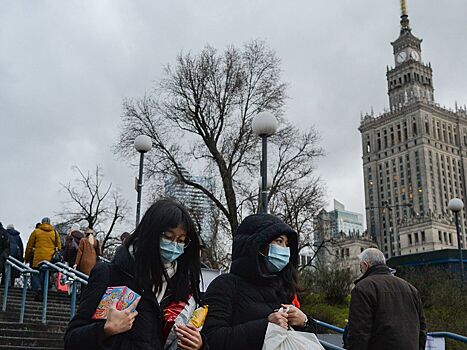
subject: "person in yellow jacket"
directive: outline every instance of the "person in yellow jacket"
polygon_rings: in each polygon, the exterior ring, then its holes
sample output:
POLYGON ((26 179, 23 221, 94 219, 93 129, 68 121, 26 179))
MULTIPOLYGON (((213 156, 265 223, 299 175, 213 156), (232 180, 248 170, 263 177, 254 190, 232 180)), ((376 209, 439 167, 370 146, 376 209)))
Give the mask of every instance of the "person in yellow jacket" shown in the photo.
MULTIPOLYGON (((31 234, 28 241, 25 253, 25 262, 30 264, 31 267, 35 269, 39 269, 39 263, 44 260, 50 261, 53 255, 56 250, 61 250, 61 244, 59 235, 50 223, 50 219, 46 217, 43 218, 41 223, 31 234)), ((36 299, 40 299, 43 295, 39 291, 43 289, 44 277, 44 273, 42 270, 39 275, 33 274, 31 280, 32 290, 36 292, 36 299)))

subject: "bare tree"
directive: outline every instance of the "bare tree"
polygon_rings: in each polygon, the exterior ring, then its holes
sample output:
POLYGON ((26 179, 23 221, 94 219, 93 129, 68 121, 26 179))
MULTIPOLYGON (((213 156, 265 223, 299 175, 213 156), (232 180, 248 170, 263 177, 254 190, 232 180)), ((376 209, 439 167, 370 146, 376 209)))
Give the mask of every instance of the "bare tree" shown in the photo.
MULTIPOLYGON (((261 41, 256 40, 247 43, 240 49, 232 46, 221 52, 207 45, 197 56, 190 53, 179 55, 174 66, 167 66, 163 77, 152 93, 135 100, 127 99, 123 101, 122 127, 115 151, 125 158, 134 157, 133 142, 136 136, 142 134, 150 136, 153 141, 154 150, 147 154, 146 172, 149 178, 160 182, 170 176, 175 176, 187 186, 201 191, 215 206, 220 214, 218 222, 221 230, 226 221, 229 241, 236 230, 243 215, 255 212, 257 188, 256 184, 259 176, 260 140, 252 131, 251 122, 253 116, 262 111, 270 111, 278 118, 280 125, 278 133, 270 138, 270 169, 273 179, 270 198, 277 208, 283 208, 282 200, 294 200, 286 194, 298 183, 309 184, 316 189, 315 198, 319 198, 320 181, 314 175, 314 160, 324 153, 318 145, 319 138, 316 129, 300 130, 289 123, 283 116, 283 109, 286 98, 286 84, 281 81, 280 59, 261 41), (212 177, 216 183, 210 189, 186 173, 212 177)), ((220 258, 216 252, 211 252, 213 261, 220 258)), ((293 216, 285 216, 286 221, 293 216)))
POLYGON ((69 198, 64 204, 63 210, 58 214, 66 224, 78 223, 83 221, 87 221, 87 226, 95 231, 97 235, 102 237, 102 251, 116 244, 116 238, 111 235, 117 225, 123 222, 129 210, 127 201, 114 189, 112 183, 105 184, 103 172, 101 167, 97 165, 94 172, 84 172, 77 166, 72 168, 78 175, 76 179, 65 184, 61 184, 69 198))

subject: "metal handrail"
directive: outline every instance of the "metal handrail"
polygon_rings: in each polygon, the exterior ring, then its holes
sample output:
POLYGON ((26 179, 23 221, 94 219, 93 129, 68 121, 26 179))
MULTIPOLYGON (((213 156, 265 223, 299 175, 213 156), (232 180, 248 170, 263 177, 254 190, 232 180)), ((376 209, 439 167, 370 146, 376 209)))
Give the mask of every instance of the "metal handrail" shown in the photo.
POLYGON ((23 284, 21 302, 19 323, 23 323, 24 319, 25 307, 29 274, 39 274, 39 271, 33 269, 15 258, 11 256, 8 256, 5 262, 5 282, 3 300, 2 311, 5 312, 7 306, 8 294, 11 277, 11 267, 19 271, 23 279, 23 284))
POLYGON ((334 331, 338 333, 342 334, 344 333, 344 329, 330 324, 325 322, 321 321, 315 319, 315 321, 318 325, 323 327, 334 331))
POLYGON ((467 337, 465 336, 464 336, 450 332, 431 332, 427 334, 429 335, 436 338, 440 337, 444 338, 448 338, 465 343, 467 343, 467 337))
POLYGON ((79 277, 86 281, 88 280, 89 276, 78 270, 71 267, 66 264, 61 262, 58 262, 54 264, 58 266, 61 268, 63 268, 73 273, 79 277))
POLYGON ((72 289, 70 307, 70 319, 74 317, 76 306, 77 282, 83 285, 87 285, 88 281, 78 276, 73 272, 68 269, 60 267, 46 260, 42 260, 39 264, 40 269, 44 271, 43 297, 42 306, 42 313, 41 322, 45 324, 46 322, 47 304, 48 294, 49 274, 50 270, 54 270, 63 274, 68 277, 72 280, 72 289))
MULTIPOLYGON (((467 337, 465 336, 450 332, 430 332, 426 335, 437 338, 443 337, 441 338, 449 338, 463 343, 467 343, 467 337)), ((335 331, 335 332, 343 334, 344 333, 344 329, 318 320, 315 320, 317 324, 325 328, 335 331)))
POLYGON ((322 340, 320 340, 318 339, 321 345, 323 345, 325 349, 330 350, 346 350, 343 348, 335 345, 322 340))
POLYGON ((108 259, 102 256, 97 257, 103 262, 110 263, 112 262, 108 259))

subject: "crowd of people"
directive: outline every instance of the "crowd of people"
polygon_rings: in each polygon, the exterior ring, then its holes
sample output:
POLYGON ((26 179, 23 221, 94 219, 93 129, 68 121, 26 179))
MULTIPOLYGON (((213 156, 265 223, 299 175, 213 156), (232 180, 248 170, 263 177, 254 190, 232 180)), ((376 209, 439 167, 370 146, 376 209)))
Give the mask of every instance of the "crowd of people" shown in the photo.
MULTIPOLYGON (((23 243, 20 234, 10 223, 5 230, 0 222, 0 266, 2 273, 1 283, 5 284, 5 262, 7 257, 10 256, 20 261, 30 265, 30 267, 39 271, 39 274, 35 274, 31 275, 31 288, 35 295, 35 300, 42 300, 42 294, 44 279, 44 270, 40 268, 40 262, 45 261, 54 262, 61 261, 88 275, 102 254, 100 243, 94 236, 94 230, 87 228, 80 228, 78 224, 73 224, 66 237, 63 248, 60 235, 50 222, 50 218, 44 217, 41 222, 36 224, 34 230, 29 237, 24 252, 23 243)), ((17 269, 11 269, 10 282, 11 286, 14 286, 16 278, 20 277, 17 269)))
MULTIPOLYGON (((319 330, 317 321, 300 309, 298 271, 298 234, 279 218, 269 214, 256 214, 246 217, 233 235, 232 260, 230 272, 217 277, 203 294, 200 290, 201 269, 200 252, 200 240, 192 217, 184 206, 172 199, 160 199, 149 208, 132 234, 125 233, 111 263, 99 262, 100 246, 90 229, 84 232, 77 227, 70 229, 62 254, 67 263, 90 275, 88 284, 82 292, 79 307, 65 333, 65 350, 90 349, 130 349, 149 350, 164 349, 170 330, 176 330, 176 349, 192 350, 203 349, 239 349, 262 350, 271 324, 287 330, 316 334, 319 330), (105 319, 96 319, 95 312, 108 287, 125 286, 141 296, 135 310, 110 307, 105 319), (176 324, 172 316, 192 302, 199 306, 207 304, 208 310, 203 328, 188 324, 176 324)), ((406 281, 393 275, 386 264, 384 254, 376 248, 368 248, 359 255, 361 278, 357 280, 351 294, 349 321, 344 334, 345 349, 396 349, 421 350, 425 348, 426 328, 422 304, 417 290, 406 281)), ((28 241, 24 259, 35 269, 40 258, 51 259, 54 252, 61 248, 54 239, 54 231, 45 217, 28 241), (48 252, 35 252, 41 247, 48 252)))

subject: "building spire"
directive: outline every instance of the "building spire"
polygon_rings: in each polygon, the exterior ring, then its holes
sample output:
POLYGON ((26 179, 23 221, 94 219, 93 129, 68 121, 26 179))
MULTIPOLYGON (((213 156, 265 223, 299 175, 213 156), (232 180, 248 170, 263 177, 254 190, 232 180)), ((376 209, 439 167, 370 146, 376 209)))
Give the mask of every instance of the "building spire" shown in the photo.
POLYGON ((401 34, 405 33, 410 31, 408 14, 407 13, 407 9, 406 2, 405 0, 401 0, 401 22, 400 20, 401 26, 401 34))
POLYGON ((406 1, 405 0, 401 0, 401 16, 407 16, 406 3, 406 1))

